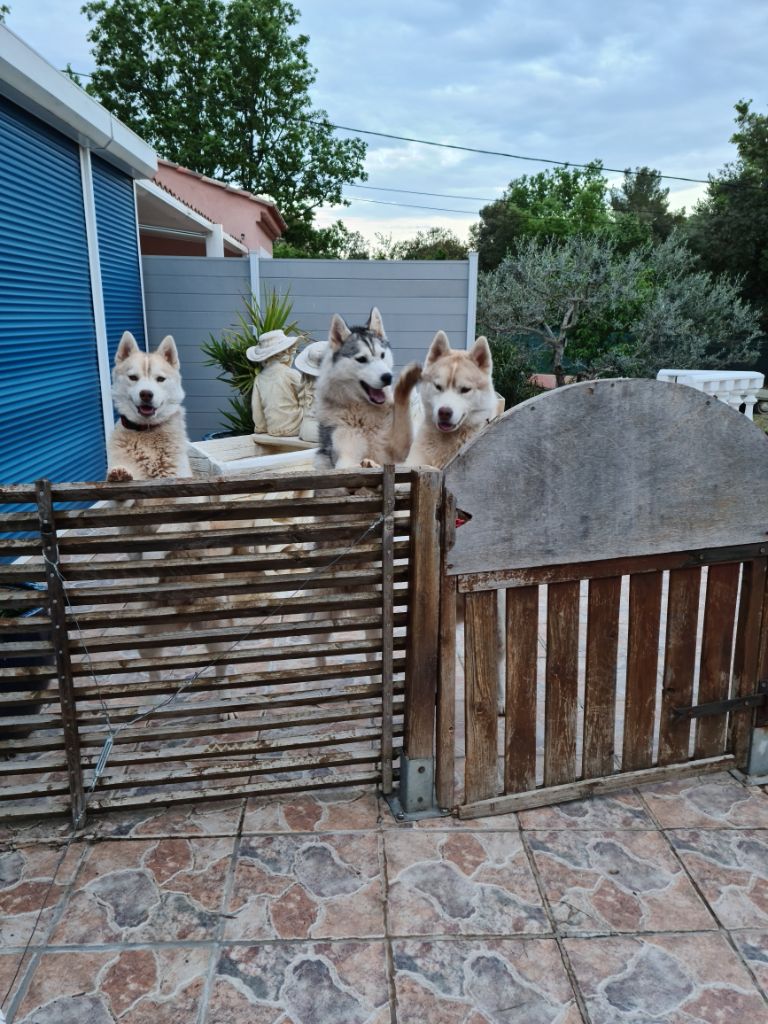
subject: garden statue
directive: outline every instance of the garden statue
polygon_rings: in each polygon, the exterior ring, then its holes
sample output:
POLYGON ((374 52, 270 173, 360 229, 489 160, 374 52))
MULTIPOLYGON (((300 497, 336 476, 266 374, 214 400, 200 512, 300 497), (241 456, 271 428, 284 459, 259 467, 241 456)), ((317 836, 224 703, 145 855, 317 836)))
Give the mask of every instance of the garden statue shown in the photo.
POLYGON ((327 349, 328 341, 320 341, 309 344, 295 357, 294 366, 302 373, 302 386, 300 399, 304 411, 299 433, 302 440, 313 443, 319 443, 319 432, 315 404, 315 390, 321 363, 327 349))
POLYGON ((260 335, 258 344, 247 349, 246 356, 250 361, 261 365, 261 370, 255 378, 252 393, 252 410, 255 432, 281 436, 297 436, 304 412, 300 399, 302 379, 298 371, 292 368, 290 364, 299 338, 286 335, 282 330, 273 330, 260 335))

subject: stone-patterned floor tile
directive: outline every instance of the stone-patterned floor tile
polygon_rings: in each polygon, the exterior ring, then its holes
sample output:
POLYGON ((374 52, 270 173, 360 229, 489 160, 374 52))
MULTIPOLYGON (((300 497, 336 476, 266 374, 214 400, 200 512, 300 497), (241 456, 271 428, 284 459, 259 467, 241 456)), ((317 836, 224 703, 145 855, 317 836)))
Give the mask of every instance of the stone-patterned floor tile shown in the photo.
POLYGON ((243 836, 240 843, 234 881, 225 933, 227 939, 308 939, 381 937, 384 933, 384 918, 379 839, 375 833, 348 833, 260 835, 243 836))
POLYGON ((748 963, 764 993, 768 996, 768 929, 756 930, 733 931, 731 937, 745 961, 748 963))
POLYGON ((94 815, 89 820, 85 831, 89 835, 118 838, 131 837, 231 836, 237 834, 243 805, 243 799, 234 799, 226 801, 195 803, 171 807, 129 810, 117 810, 101 815, 94 815))
POLYGON ((642 831, 567 832, 562 831, 528 832, 528 838, 553 915, 562 933, 570 935, 609 932, 704 930, 717 926, 659 832, 642 831))
POLYGON ((768 795, 760 787, 744 785, 727 773, 716 774, 669 781, 651 786, 644 786, 640 793, 663 828, 720 828, 733 827, 768 828, 768 795))
POLYGON ((379 807, 373 787, 369 789, 334 789, 296 795, 251 798, 247 800, 242 833, 350 831, 377 829, 379 822, 379 807))
POLYGON ((557 830, 561 829, 608 830, 651 830, 656 827, 638 796, 628 790, 617 793, 524 811, 519 814, 521 826, 527 830, 557 830))
POLYGON ((398 1024, 579 1024, 582 1020, 554 939, 489 939, 471 939, 424 941, 417 939, 399 939, 393 941, 398 1024))
POLYGON ((51 937, 51 945, 202 940, 214 938, 222 907, 224 885, 234 845, 234 838, 187 837, 150 840, 113 840, 97 843, 90 847, 62 916, 51 937))
POLYGON ((34 972, 31 983, 14 1017, 14 1024, 178 1024, 192 1024, 197 1018, 209 961, 213 954, 211 948, 198 946, 183 948, 126 949, 109 951, 81 951, 53 952, 42 955, 34 972))
POLYGON ((388 882, 388 926, 390 935, 489 935, 508 936, 549 932, 550 928, 520 837, 517 833, 467 832, 457 831, 445 833, 410 830, 384 833, 388 882))
POLYGON ((23 984, 37 954, 31 951, 25 954, 21 950, 17 952, 9 953, 0 953, 0 1007, 8 1018, 16 996, 23 984))
POLYGON ((206 1024, 390 1024, 390 1015, 385 946, 383 942, 344 942, 273 943, 223 948, 220 954, 208 1005, 206 1024))
POLYGON ((44 946, 55 915, 67 888, 74 878, 85 849, 82 844, 74 843, 66 853, 57 873, 57 866, 62 856, 62 847, 39 844, 20 847, 6 846, 0 850, 0 947, 24 946, 32 936, 31 946, 44 946), (43 904, 45 908, 35 928, 38 913, 43 904), (53 886, 48 890, 55 872, 56 878, 53 886))
POLYGON ((764 927, 768 922, 768 830, 671 830, 668 834, 675 849, 723 925, 730 929, 764 927))
POLYGON ((720 933, 698 933, 565 940, 565 946, 593 1024, 743 1024, 768 1020, 768 1009, 738 957, 720 933))

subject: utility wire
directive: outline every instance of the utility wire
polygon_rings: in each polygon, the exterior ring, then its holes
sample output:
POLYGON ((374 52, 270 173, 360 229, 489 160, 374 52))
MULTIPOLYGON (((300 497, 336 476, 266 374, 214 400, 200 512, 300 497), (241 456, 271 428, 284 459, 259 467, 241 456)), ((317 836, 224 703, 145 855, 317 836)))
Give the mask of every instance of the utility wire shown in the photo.
POLYGON ((366 203, 394 207, 403 207, 468 215, 476 217, 478 215, 477 210, 460 210, 452 208, 445 208, 416 204, 397 202, 389 202, 381 200, 367 199, 362 197, 352 196, 343 197, 350 202, 366 203))
POLYGON ((493 198, 461 195, 430 192, 398 188, 357 184, 349 184, 344 187, 360 189, 391 192, 415 195, 420 195, 441 198, 447 198, 467 201, 471 201, 475 200, 480 202, 489 203, 497 201, 500 197, 493 198))

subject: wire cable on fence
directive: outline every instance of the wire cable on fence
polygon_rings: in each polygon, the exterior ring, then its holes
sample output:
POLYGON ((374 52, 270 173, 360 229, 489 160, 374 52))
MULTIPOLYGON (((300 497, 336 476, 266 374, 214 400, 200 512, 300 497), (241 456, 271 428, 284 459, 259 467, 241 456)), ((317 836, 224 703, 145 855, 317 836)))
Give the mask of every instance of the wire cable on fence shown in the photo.
POLYGON ((27 956, 49 897, 68 852, 85 818, 88 804, 107 765, 110 753, 119 734, 137 722, 147 720, 160 710, 174 703, 209 669, 214 667, 240 645, 249 639, 253 633, 281 613, 282 609, 306 587, 332 568, 368 538, 386 518, 382 512, 345 549, 307 576, 297 580, 297 587, 266 615, 254 623, 226 649, 215 654, 208 663, 182 681, 175 691, 163 700, 140 712, 129 720, 115 727, 112 723, 97 676, 94 662, 83 639, 83 631, 76 617, 66 585, 67 581, 58 564, 42 555, 64 586, 65 598, 80 638, 86 661, 97 690, 104 717, 104 722, 108 733, 95 766, 90 785, 85 795, 83 812, 79 821, 73 825, 55 867, 31 931, 13 975, 0 1005, 0 1013, 8 1000, 27 956))

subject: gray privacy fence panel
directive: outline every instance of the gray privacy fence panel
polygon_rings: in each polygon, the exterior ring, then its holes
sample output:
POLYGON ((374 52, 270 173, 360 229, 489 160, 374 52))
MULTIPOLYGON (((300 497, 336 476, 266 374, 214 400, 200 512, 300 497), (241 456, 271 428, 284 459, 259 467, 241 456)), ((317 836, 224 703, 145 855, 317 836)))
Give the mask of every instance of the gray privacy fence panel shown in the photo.
POLYGON ((208 367, 200 347, 212 333, 218 335, 235 323, 244 296, 251 294, 251 282, 258 282, 262 299, 269 290, 291 296, 294 318, 303 332, 318 340, 326 338, 332 314, 338 312, 350 323, 364 322, 374 304, 380 308, 398 367, 423 357, 437 329, 446 330, 455 348, 466 345, 468 320, 474 325, 475 290, 471 283, 470 261, 363 261, 272 259, 253 260, 229 258, 150 256, 142 258, 149 345, 154 348, 165 334, 173 334, 180 354, 190 437, 194 440, 223 426, 222 412, 228 408, 229 387, 216 380, 216 368, 208 367))
POLYGON ((243 304, 242 300, 251 294, 249 263, 247 259, 161 256, 143 257, 144 292, 149 344, 153 349, 166 334, 172 334, 178 346, 186 398, 187 421, 190 438, 197 441, 206 433, 223 427, 222 411, 227 409, 231 388, 216 379, 217 368, 206 366, 201 346, 212 334, 218 335, 234 324, 243 304))
POLYGON ((293 314, 303 330, 319 341, 326 337, 332 314, 339 313, 350 323, 365 322, 372 306, 379 306, 398 367, 423 357, 435 332, 441 328, 447 332, 454 345, 464 347, 466 340, 469 287, 469 261, 364 261, 273 259, 258 262, 262 294, 268 289, 290 294, 293 304, 293 314))

